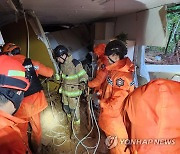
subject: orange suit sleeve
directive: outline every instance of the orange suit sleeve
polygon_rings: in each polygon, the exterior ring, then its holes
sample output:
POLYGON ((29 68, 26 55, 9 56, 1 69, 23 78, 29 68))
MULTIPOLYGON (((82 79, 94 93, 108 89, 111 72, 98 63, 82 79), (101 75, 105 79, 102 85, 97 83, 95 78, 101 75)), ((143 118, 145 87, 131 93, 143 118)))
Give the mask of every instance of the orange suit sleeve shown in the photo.
MULTIPOLYGON (((37 73, 43 76, 47 77, 51 77, 53 74, 53 69, 52 69, 48 67, 47 67, 39 62, 37 61, 32 60, 32 62, 34 66, 37 73)), ((13 58, 22 63, 23 63, 26 57, 23 55, 16 55, 14 56, 13 57, 13 58)))
POLYGON ((97 73, 96 77, 91 81, 88 82, 88 86, 91 88, 95 88, 101 86, 101 84, 105 81, 107 74, 107 70, 99 70, 97 73))
POLYGON ((47 77, 51 77, 53 74, 53 69, 51 69, 51 68, 44 65, 37 61, 35 61, 33 60, 32 62, 35 68, 36 72, 40 75, 47 77))

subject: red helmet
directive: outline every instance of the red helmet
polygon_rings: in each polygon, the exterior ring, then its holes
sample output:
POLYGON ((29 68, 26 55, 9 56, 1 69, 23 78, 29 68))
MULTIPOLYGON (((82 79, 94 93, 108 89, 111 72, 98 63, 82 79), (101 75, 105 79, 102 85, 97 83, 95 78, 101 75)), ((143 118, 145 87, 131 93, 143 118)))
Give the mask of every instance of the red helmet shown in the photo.
POLYGON ((21 50, 19 46, 18 46, 13 43, 7 43, 3 46, 2 51, 2 52, 6 53, 10 53, 14 55, 20 54, 20 50, 21 50))
POLYGON ((25 69, 21 63, 9 56, 3 55, 1 55, 0 58, 0 65, 1 63, 0 72, 0 87, 5 88, 15 89, 25 91, 29 88, 29 81, 26 77, 25 69))
POLYGON ((94 53, 98 56, 100 56, 104 55, 105 51, 106 44, 101 43, 101 44, 96 45, 94 49, 94 53))

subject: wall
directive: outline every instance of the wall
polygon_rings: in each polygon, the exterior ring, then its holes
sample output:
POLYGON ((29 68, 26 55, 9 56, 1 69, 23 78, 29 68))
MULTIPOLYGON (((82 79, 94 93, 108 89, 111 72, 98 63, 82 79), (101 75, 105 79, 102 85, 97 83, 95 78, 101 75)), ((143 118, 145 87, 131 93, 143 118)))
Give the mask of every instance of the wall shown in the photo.
POLYGON ((86 56, 89 51, 88 48, 87 48, 90 43, 91 40, 89 38, 91 37, 89 32, 86 26, 80 26, 75 28, 69 29, 53 32, 51 32, 47 34, 46 35, 50 43, 51 48, 55 49, 54 48, 58 45, 61 44, 67 47, 71 53, 73 57, 74 58, 78 60, 83 61, 84 60, 86 56))
POLYGON ((105 23, 101 22, 97 22, 99 23, 95 23, 95 40, 104 40, 105 38, 105 23))
POLYGON ((96 23, 95 24, 95 38, 93 39, 98 40, 108 40, 113 38, 114 36, 114 31, 115 23, 113 22, 98 22, 96 23))
POLYGON ((144 11, 142 11, 138 13, 131 14, 118 17, 117 20, 115 30, 115 34, 117 35, 123 32, 128 34, 128 39, 133 40, 135 40, 137 45, 141 45, 158 46, 165 46, 166 44, 166 32, 164 28, 165 27, 166 27, 165 23, 166 16, 165 18, 166 12, 164 7, 158 7, 156 8, 144 11))
MULTIPOLYGON (((5 43, 11 42, 16 44, 21 47, 22 54, 25 55, 26 55, 26 44, 27 36, 25 24, 24 20, 21 20, 16 23, 13 23, 5 26, 1 28, 1 30, 5 43)), ((30 58, 32 58, 34 60, 40 61, 41 63, 54 69, 54 67, 51 60, 50 59, 46 46, 41 41, 37 39, 37 37, 31 27, 29 25, 30 37, 30 58)))
POLYGON ((2 36, 2 35, 0 30, 0 46, 3 46, 4 44, 4 40, 2 36))
POLYGON ((137 27, 136 22, 136 14, 128 14, 130 15, 126 15, 118 17, 116 22, 115 31, 115 35, 117 35, 123 32, 123 33, 127 33, 128 35, 128 39, 131 40, 136 40, 136 28, 137 30, 136 25, 137 27))

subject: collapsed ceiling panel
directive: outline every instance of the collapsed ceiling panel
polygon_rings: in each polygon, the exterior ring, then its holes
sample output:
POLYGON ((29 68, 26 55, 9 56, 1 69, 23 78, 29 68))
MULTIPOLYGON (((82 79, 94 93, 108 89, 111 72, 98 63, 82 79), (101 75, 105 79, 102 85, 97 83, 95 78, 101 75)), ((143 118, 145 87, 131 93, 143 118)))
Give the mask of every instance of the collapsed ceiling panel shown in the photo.
MULTIPOLYGON (((25 0, 21 0, 22 3, 25 10, 33 10, 36 14, 40 20, 42 24, 74 24, 83 23, 100 20, 101 19, 120 16, 120 15, 127 14, 159 6, 172 3, 172 0, 117 0, 37 0, 31 0, 29 1, 25 0)), ((1 22, 0 24, 6 20, 13 17, 15 20, 15 12, 11 5, 11 0, 3 0, 1 0, 0 9, 0 16, 1 22)), ((180 0, 173 0, 173 3, 180 3, 180 0)), ((13 1, 15 1, 15 5, 18 1, 19 0, 12 0, 13 1)))

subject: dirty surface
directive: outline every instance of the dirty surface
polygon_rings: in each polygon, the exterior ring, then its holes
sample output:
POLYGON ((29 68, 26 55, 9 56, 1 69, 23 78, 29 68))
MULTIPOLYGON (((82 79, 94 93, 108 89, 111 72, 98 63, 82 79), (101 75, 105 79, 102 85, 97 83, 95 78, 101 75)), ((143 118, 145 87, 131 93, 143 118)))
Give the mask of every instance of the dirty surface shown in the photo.
MULTIPOLYGON (((90 135, 86 136, 89 132, 88 128, 87 127, 88 123, 87 116, 87 102, 85 99, 81 100, 80 110, 81 112, 81 127, 80 134, 77 135, 78 139, 74 137, 72 140, 70 137, 72 133, 71 125, 67 120, 66 115, 62 109, 60 100, 60 96, 61 95, 57 94, 57 90, 54 90, 48 93, 46 89, 45 90, 49 105, 48 106, 41 114, 42 137, 42 149, 41 153, 44 154, 64 154, 62 153, 69 154, 85 154, 87 153, 92 154, 98 141, 98 132, 96 127, 95 124, 90 135), (84 146, 82 146, 81 142, 77 141, 79 140, 77 139, 81 140, 85 137, 83 141, 84 146)), ((105 137, 104 133, 100 130, 101 137, 100 138, 100 142, 96 152, 94 153, 99 154, 107 154, 108 152, 104 143, 105 137)), ((95 111, 95 116, 97 112, 95 111)))
POLYGON ((152 64, 167 65, 175 65, 180 64, 180 46, 176 52, 167 54, 167 55, 165 54, 161 51, 152 51, 146 50, 145 55, 145 62, 148 64, 152 64))

